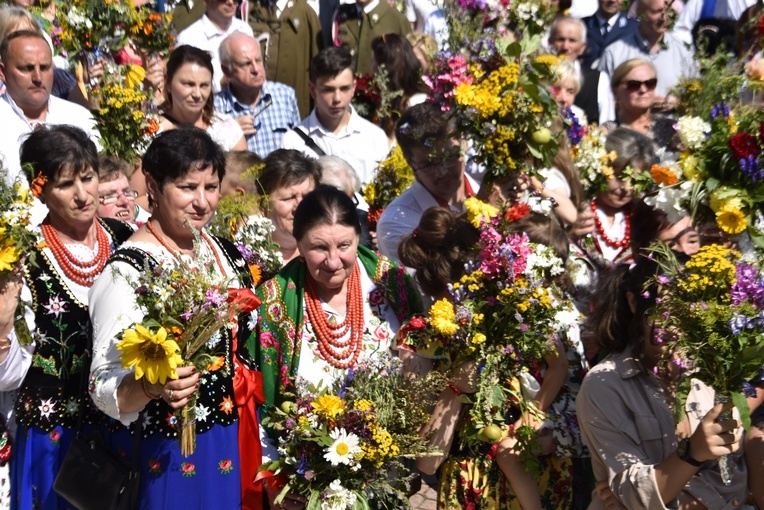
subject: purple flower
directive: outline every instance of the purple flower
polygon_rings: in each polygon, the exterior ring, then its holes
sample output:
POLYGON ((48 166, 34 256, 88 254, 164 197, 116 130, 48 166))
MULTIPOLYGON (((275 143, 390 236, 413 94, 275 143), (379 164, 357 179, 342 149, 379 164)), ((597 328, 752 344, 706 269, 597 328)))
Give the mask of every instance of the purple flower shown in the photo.
POLYGON ((757 397, 757 388, 749 382, 745 382, 744 384, 743 382, 743 392, 745 397, 748 398, 752 398, 752 399, 757 397))
POLYGON ((736 267, 736 272, 737 282, 731 286, 731 296, 733 305, 738 305, 749 300, 756 308, 761 308, 764 304, 764 279, 761 278, 755 268, 745 263, 739 263, 736 267))
POLYGON ((181 318, 186 321, 190 320, 194 315, 194 313, 190 311, 182 314, 181 313, 181 318))
POLYGON ((303 457, 298 460, 297 464, 296 469, 297 474, 301 475, 305 475, 308 470, 309 466, 309 463, 307 459, 303 457))
POLYGON ((728 322, 728 326, 731 332, 735 335, 739 335, 743 328, 745 328, 748 322, 747 318, 741 314, 735 313, 732 318, 728 322))
POLYGON ((526 323, 521 323, 518 327, 519 330, 524 333, 528 331, 529 327, 526 323))
POLYGON ((667 285, 671 281, 670 278, 664 275, 660 275, 659 274, 658 279, 659 284, 663 285, 667 285))

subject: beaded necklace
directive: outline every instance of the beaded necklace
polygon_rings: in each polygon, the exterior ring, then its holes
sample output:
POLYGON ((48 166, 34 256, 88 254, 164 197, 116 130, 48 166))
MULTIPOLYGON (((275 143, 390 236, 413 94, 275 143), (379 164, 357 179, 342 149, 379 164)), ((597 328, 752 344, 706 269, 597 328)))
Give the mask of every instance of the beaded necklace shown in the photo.
MULTIPOLYGON (((153 217, 151 217, 146 223, 147 228, 149 231, 162 246, 176 258, 179 250, 173 249, 162 235, 153 227, 152 223, 153 217)), ((211 240, 207 234, 201 231, 201 237, 204 239, 214 256, 218 267, 222 275, 226 275, 220 257, 211 240)))
POLYGON ((109 258, 111 251, 109 240, 104 229, 95 219, 96 237, 98 245, 98 251, 91 262, 82 262, 68 250, 62 242, 56 229, 48 223, 42 223, 41 228, 44 239, 67 278, 84 287, 91 287, 96 278, 100 274, 109 258))
POLYGON ((595 226, 599 235, 605 243, 607 245, 615 249, 624 248, 629 246, 631 230, 631 223, 632 211, 630 210, 624 211, 625 227, 624 237, 617 241, 612 239, 607 235, 596 211, 597 207, 596 204, 596 200, 591 200, 591 209, 594 215, 595 226))
POLYGON ((322 307, 315 282, 311 275, 307 276, 305 297, 309 319, 315 334, 319 350, 324 360, 335 368, 346 369, 354 366, 362 350, 362 335, 364 330, 363 307, 363 298, 361 288, 360 270, 357 262, 347 283, 347 311, 344 321, 335 324, 330 323, 325 312, 322 307), (341 340, 345 335, 349 337, 345 340, 341 340))

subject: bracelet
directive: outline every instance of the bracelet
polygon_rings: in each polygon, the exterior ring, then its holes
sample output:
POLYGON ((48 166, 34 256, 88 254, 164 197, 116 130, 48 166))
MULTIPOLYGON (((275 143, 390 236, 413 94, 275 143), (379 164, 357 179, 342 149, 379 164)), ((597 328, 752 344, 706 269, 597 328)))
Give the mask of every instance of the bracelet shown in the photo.
POLYGON ((461 396, 463 392, 454 384, 452 383, 453 384, 448 384, 448 386, 447 387, 453 391, 457 396, 461 396))
POLYGON ((141 379, 141 383, 142 389, 145 395, 151 400, 157 400, 161 399, 161 395, 157 396, 151 395, 148 391, 146 387, 145 381, 146 381, 145 377, 141 379))

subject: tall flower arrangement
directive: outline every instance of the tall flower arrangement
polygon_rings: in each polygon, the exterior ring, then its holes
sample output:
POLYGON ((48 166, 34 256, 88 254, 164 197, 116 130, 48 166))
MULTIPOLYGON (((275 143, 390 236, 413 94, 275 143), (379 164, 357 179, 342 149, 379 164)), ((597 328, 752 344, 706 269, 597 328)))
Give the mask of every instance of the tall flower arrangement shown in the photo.
MULTIPOLYGON (((447 358, 453 366, 472 360, 480 369, 477 376, 477 392, 471 396, 461 395, 462 400, 471 404, 468 429, 462 438, 464 444, 475 446, 477 441, 497 442, 521 414, 539 414, 531 402, 534 396, 523 382, 529 380, 528 374, 538 375, 540 361, 555 350, 552 338, 579 318, 569 303, 551 282, 550 278, 564 273, 563 261, 555 256, 551 248, 529 242, 526 234, 505 234, 508 221, 518 213, 514 208, 507 209, 504 213, 475 199, 469 199, 466 203, 469 218, 480 231, 480 240, 474 250, 474 258, 465 265, 465 276, 450 286, 450 297, 436 302, 430 310, 429 317, 414 317, 403 326, 400 333, 403 344, 426 355, 447 358)), ((524 425, 514 431, 522 457, 528 470, 533 472, 537 461, 533 454, 534 432, 530 426, 524 425)))
MULTIPOLYGON (((14 270, 21 259, 34 253, 34 248, 41 240, 34 227, 31 223, 31 212, 34 204, 33 200, 34 192, 18 179, 11 182, 6 169, 0 163, 0 203, 4 204, 4 211, 0 219, 0 279, 5 277, 14 270)), ((41 174, 35 181, 39 193, 44 182, 41 174)))
POLYGON ((61 46, 70 56, 80 55, 90 52, 110 50, 116 51, 126 44, 129 30, 132 24, 135 8, 130 0, 66 0, 57 8, 60 16, 62 30, 59 37, 61 46))
MULTIPOLYGON (((706 245, 682 267, 668 247, 661 244, 652 247, 652 256, 661 266, 661 274, 655 278, 647 292, 657 293, 656 306, 650 316, 656 341, 666 345, 667 363, 681 365, 687 375, 702 381, 711 387, 721 396, 733 401, 740 412, 743 423, 746 428, 750 425, 749 411, 746 398, 756 392, 748 382, 756 376, 764 363, 764 274, 760 268, 742 261, 739 253, 719 245, 706 245)), ((690 388, 689 376, 678 385, 676 410, 681 418, 690 388)))
POLYGON ((605 147, 607 134, 604 130, 593 125, 583 127, 577 138, 577 143, 572 143, 571 151, 574 163, 579 173, 580 179, 588 198, 594 198, 598 192, 607 188, 607 182, 616 177, 612 165, 617 156, 614 151, 607 151, 605 147))
POLYGON ((434 98, 446 110, 451 110, 458 123, 457 130, 473 141, 477 160, 485 165, 491 177, 501 177, 521 173, 534 174, 539 165, 533 160, 538 160, 548 167, 557 149, 557 139, 549 128, 554 118, 559 115, 557 106, 546 86, 554 81, 554 68, 558 61, 556 56, 539 54, 540 38, 526 35, 518 42, 508 35, 494 41, 486 38, 474 41, 469 48, 469 57, 446 52, 441 53, 425 81, 432 88, 434 98))
POLYGON ((118 66, 105 75, 105 84, 92 92, 98 100, 99 105, 93 112, 101 139, 102 152, 132 163, 143 153, 159 129, 159 121, 158 108, 151 93, 143 90, 141 80, 134 79, 136 71, 143 72, 141 66, 118 66))
POLYGON ((375 231, 377 222, 385 207, 396 198, 412 184, 414 180, 413 171, 405 160, 400 146, 396 145, 390 152, 385 160, 380 162, 373 179, 361 189, 361 193, 369 206, 368 215, 369 228, 375 231))
POLYGON ((412 508, 405 494, 410 477, 401 459, 436 453, 427 446, 427 439, 418 435, 418 428, 428 420, 427 405, 433 403, 442 388, 440 379, 406 380, 401 374, 401 362, 389 355, 383 355, 379 359, 360 365, 349 372, 347 379, 333 388, 323 388, 300 384, 292 400, 286 401, 262 422, 278 435, 280 459, 262 466, 261 471, 281 478, 285 483, 277 503, 289 492, 298 494, 306 499, 308 509, 363 509, 412 508))
POLYGON ((175 43, 175 31, 172 22, 172 14, 168 12, 164 13, 159 13, 151 9, 134 9, 132 13, 132 21, 129 31, 130 37, 136 44, 141 49, 151 54, 166 54, 170 52, 175 43))
MULTIPOLYGON (((153 267, 147 260, 145 269, 132 284, 136 288, 137 304, 144 315, 143 320, 122 331, 118 348, 123 368, 135 367, 135 379, 144 378, 151 384, 177 378, 177 366, 194 366, 202 374, 217 372, 230 375, 232 368, 229 362, 229 335, 220 330, 232 324, 237 314, 250 312, 260 304, 258 298, 248 289, 229 288, 233 282, 222 274, 222 268, 216 269, 216 260, 202 253, 200 247, 204 241, 196 235, 193 259, 181 256, 162 260, 153 267)), ((196 405, 195 392, 187 404, 176 412, 181 433, 179 438, 182 455, 188 456, 195 451, 195 421, 197 416, 205 412, 196 405)))

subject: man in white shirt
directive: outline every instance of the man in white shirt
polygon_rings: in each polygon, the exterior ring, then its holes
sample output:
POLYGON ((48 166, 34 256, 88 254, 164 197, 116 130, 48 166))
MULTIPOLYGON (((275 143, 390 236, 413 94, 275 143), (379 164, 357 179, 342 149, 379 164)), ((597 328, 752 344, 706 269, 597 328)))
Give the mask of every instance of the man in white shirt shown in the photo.
POLYGON ((597 70, 585 68, 580 64, 580 59, 586 49, 587 33, 585 24, 578 19, 565 16, 556 19, 550 30, 549 41, 550 46, 557 54, 566 58, 572 62, 581 79, 581 88, 574 101, 574 105, 582 109, 586 115, 589 122, 601 124, 615 119, 615 111, 613 98, 608 77, 597 70))
POLYGON ((222 41, 229 35, 235 32, 241 32, 254 37, 253 31, 250 26, 242 20, 234 18, 238 3, 234 0, 205 0, 206 11, 202 17, 180 33, 177 38, 177 46, 190 45, 211 53, 213 68, 213 92, 218 93, 222 88, 221 81, 224 77, 219 58, 219 47, 222 41))
POLYGON ((639 17, 637 32, 617 41, 606 48, 600 62, 600 70, 612 77, 615 69, 622 63, 635 58, 650 60, 656 68, 658 81, 655 100, 656 106, 670 107, 670 102, 666 101, 669 91, 678 84, 681 77, 693 76, 697 69, 692 51, 687 48, 684 43, 675 38, 668 30, 667 3, 663 0, 637 0, 637 9, 639 17))
POLYGON ((452 136, 455 131, 454 121, 434 103, 423 103, 406 109, 396 126, 396 138, 406 160, 414 172, 415 180, 411 186, 385 208, 378 222, 376 234, 380 253, 392 259, 398 260, 398 246, 403 237, 412 233, 417 226, 424 211, 433 207, 446 207, 456 212, 462 211, 464 201, 478 191, 476 184, 464 174, 465 164, 460 140, 452 136))
POLYGON ((99 146, 99 137, 95 127, 95 121, 89 111, 83 107, 51 95, 53 83, 53 62, 51 49, 44 37, 34 31, 19 31, 9 35, 0 46, 0 79, 6 84, 6 90, 0 97, 0 138, 2 142, 3 157, 8 170, 8 178, 13 181, 21 172, 19 157, 19 149, 26 135, 39 125, 52 124, 69 124, 83 129, 95 143, 99 146))
MULTIPOLYGON (((696 23, 702 19, 707 19, 711 18, 719 20, 727 20, 738 21, 746 9, 756 4, 756 0, 689 0, 685 4, 674 28, 672 33, 677 39, 688 44, 693 44, 692 34, 692 30, 696 23)), ((735 49, 733 48, 726 48, 729 50, 735 49)))
POLYGON ((361 117, 350 104, 355 90, 355 80, 352 57, 347 49, 335 47, 322 50, 311 62, 309 89, 316 105, 311 113, 299 126, 285 134, 281 144, 282 148, 299 150, 308 156, 316 158, 323 155, 335 155, 347 161, 356 171, 362 183, 368 183, 372 178, 378 163, 386 157, 389 151, 389 142, 383 130, 361 117))

